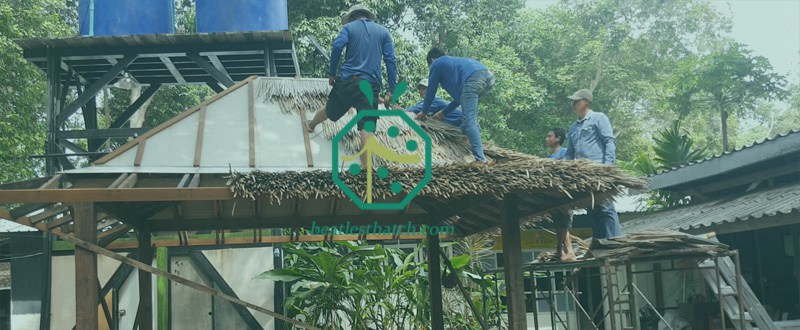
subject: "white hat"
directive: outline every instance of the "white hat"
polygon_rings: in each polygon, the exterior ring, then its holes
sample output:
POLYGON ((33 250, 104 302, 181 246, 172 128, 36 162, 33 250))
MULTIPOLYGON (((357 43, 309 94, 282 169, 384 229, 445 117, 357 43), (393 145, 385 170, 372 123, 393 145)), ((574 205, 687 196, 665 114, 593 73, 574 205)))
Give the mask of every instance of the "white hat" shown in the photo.
POLYGON ((421 80, 420 80, 418 84, 416 85, 419 86, 423 86, 428 87, 428 79, 426 78, 421 80))

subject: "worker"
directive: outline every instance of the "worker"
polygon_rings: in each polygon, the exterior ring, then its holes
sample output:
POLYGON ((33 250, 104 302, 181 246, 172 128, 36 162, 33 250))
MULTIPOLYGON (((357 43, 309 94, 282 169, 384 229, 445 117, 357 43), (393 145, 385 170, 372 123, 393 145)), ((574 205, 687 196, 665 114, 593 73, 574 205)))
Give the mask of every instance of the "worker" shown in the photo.
MULTIPOLYGON (((571 236, 569 232, 572 226, 573 218, 573 213, 569 210, 558 210, 551 215, 556 228, 557 243, 556 250, 556 257, 563 262, 572 262, 577 260, 573 250, 571 236)), ((560 160, 566 158, 567 148, 562 146, 566 138, 566 133, 564 129, 559 127, 553 127, 548 133, 545 142, 551 153, 548 158, 560 160)))
POLYGON ((426 60, 430 67, 429 82, 425 95, 422 113, 426 114, 430 113, 439 85, 445 89, 453 99, 445 108, 430 116, 435 119, 442 119, 460 105, 462 106, 463 119, 461 125, 462 131, 468 138, 473 156, 475 160, 472 165, 486 166, 490 164, 485 157, 477 118, 478 102, 480 98, 490 91, 495 84, 495 78, 489 69, 479 61, 473 59, 449 56, 441 49, 434 47, 428 52, 426 60))
MULTIPOLYGON (((578 120, 569 128, 568 133, 569 146, 567 150, 566 159, 588 159, 597 163, 606 164, 616 164, 616 143, 610 120, 605 114, 593 111, 590 107, 593 97, 593 92, 587 89, 582 89, 567 97, 573 101, 573 112, 578 116, 578 120)), ((619 218, 612 201, 597 203, 592 209, 587 212, 592 222, 593 238, 609 238, 621 236, 619 218)))
MULTIPOLYGON (((445 108, 449 103, 440 97, 435 97, 428 114, 422 112, 426 90, 428 86, 428 79, 422 79, 417 85, 417 90, 421 99, 417 104, 406 109, 407 112, 415 114, 417 119, 422 119, 426 118, 426 115, 436 113, 445 108)), ((442 120, 447 123, 457 127, 461 125, 463 115, 461 109, 455 107, 455 109, 442 117, 442 120)), ((402 108, 394 104, 391 108, 401 110, 402 108)))
MULTIPOLYGON (((328 83, 332 86, 325 106, 317 112, 312 120, 303 122, 308 132, 313 132, 318 125, 328 119, 336 121, 342 117, 351 107, 355 107, 357 111, 377 109, 377 104, 371 104, 360 88, 361 81, 369 82, 373 94, 371 99, 377 102, 382 84, 382 75, 381 58, 386 65, 389 95, 385 99, 391 99, 391 92, 396 87, 397 77, 396 55, 392 38, 388 29, 376 23, 374 13, 363 5, 357 4, 350 8, 342 20, 344 25, 333 44, 330 60, 328 83), (346 53, 344 61, 337 77, 337 71, 342 53, 346 47, 346 53)), ((357 124, 363 146, 372 134, 364 129, 366 122, 376 123, 378 117, 364 117, 357 124)), ((366 153, 361 156, 361 168, 366 168, 366 153)))

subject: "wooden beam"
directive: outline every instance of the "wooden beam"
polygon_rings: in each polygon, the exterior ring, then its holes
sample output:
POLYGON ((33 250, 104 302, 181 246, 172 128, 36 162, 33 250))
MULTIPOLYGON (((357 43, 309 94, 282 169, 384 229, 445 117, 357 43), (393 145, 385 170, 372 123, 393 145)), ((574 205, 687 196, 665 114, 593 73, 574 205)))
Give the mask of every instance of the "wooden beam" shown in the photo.
POLYGON ((63 174, 57 174, 51 178, 45 183, 40 186, 39 189, 54 189, 59 187, 62 179, 63 178, 63 174))
MULTIPOLYGON (((188 218, 181 221, 171 220, 148 220, 148 224, 154 232, 167 231, 192 230, 227 229, 277 228, 310 227, 313 223, 317 226, 333 226, 340 227, 347 234, 348 229, 343 222, 344 218, 350 225, 349 230, 353 230, 353 234, 358 233, 359 227, 372 226, 376 220, 379 226, 404 225, 411 221, 414 225, 430 224, 434 218, 424 214, 412 214, 406 215, 389 214, 385 215, 373 215, 331 216, 307 216, 259 217, 223 218, 219 217, 197 218, 188 218)), ((364 230, 371 230, 371 227, 364 230)))
POLYGON ((199 187, 197 188, 141 188, 119 189, 95 188, 58 189, 44 190, 0 190, 0 204, 23 203, 46 203, 69 202, 121 202, 154 201, 229 200, 233 199, 233 194, 229 187, 199 187))
POLYGON ((509 329, 516 330, 525 330, 527 327, 524 281, 523 262, 521 247, 521 238, 519 222, 518 197, 512 193, 506 195, 502 202, 502 234, 504 261, 504 273, 505 277, 508 307, 508 311, 509 329))
MULTIPOLYGON (((402 234, 398 237, 390 234, 370 234, 365 237, 361 235, 303 235, 299 237, 285 236, 264 236, 258 239, 256 243, 270 244, 277 243, 304 242, 341 241, 354 241, 362 239, 369 241, 419 241, 427 238, 427 235, 421 234, 402 234)), ((189 238, 186 243, 182 243, 180 239, 173 239, 169 240, 159 239, 153 241, 153 247, 160 247, 197 246, 214 246, 218 245, 215 238, 189 238)), ((138 243, 134 241, 115 241, 106 247, 111 250, 129 250, 137 247, 138 243)), ((255 242, 252 237, 227 237, 225 245, 251 245, 255 242)), ((446 240, 458 238, 458 236, 445 234, 439 235, 440 240, 446 240)))
POLYGON ((255 125, 256 127, 255 118, 255 103, 254 99, 255 99, 254 85, 252 82, 248 84, 247 92, 248 90, 248 121, 249 143, 249 167, 256 167, 255 154, 256 150, 255 141, 255 125))
MULTIPOLYGON (((97 300, 98 294, 97 256, 93 251, 84 247, 75 247, 75 278, 76 284, 75 288, 76 306, 76 325, 77 329, 98 329, 98 304, 97 300)), ((75 220, 75 235, 82 241, 93 245, 96 240, 95 212, 93 203, 78 203, 73 205, 73 217, 75 220)))
POLYGON ((204 138, 205 122, 207 107, 202 107, 199 114, 199 119, 196 136, 196 142, 194 156, 193 167, 199 167, 202 155, 203 142, 204 138))
POLYGON ((429 292, 431 311, 431 328, 435 330, 444 330, 444 323, 443 308, 441 274, 440 250, 439 237, 436 235, 429 235, 427 249, 428 263, 429 292))
MULTIPOLYGON (((76 246, 130 265, 140 270, 143 270, 155 275, 167 278, 172 281, 236 304, 243 305, 246 307, 274 317, 297 326, 313 330, 320 330, 320 329, 266 309, 260 306, 246 302, 199 283, 191 281, 187 279, 156 268, 149 265, 118 254, 78 238, 72 235, 64 234, 60 232, 53 233, 61 239, 73 242, 76 246)), ((97 317, 96 301, 97 295, 90 300, 95 307, 94 317, 97 317)), ((80 329, 97 329, 96 325, 95 327, 79 328, 80 329)), ((96 282, 91 285, 96 288, 96 282)))
MULTIPOLYGON (((138 276, 139 286, 139 301, 137 314, 137 318, 140 330, 152 330, 153 317, 152 316, 152 282, 151 273, 140 268, 138 276)), ((141 229, 137 232, 138 244, 138 249, 139 261, 148 265, 152 264, 153 254, 153 248, 151 242, 151 234, 149 230, 145 229, 141 229)))

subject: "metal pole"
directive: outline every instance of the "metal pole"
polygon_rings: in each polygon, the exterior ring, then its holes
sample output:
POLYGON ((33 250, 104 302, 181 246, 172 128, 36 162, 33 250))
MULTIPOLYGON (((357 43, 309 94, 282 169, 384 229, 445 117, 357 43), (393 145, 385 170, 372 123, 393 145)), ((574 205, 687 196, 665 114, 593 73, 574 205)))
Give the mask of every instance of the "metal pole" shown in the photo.
POLYGON ((740 329, 745 329, 744 306, 743 296, 742 291, 741 278, 740 257, 737 249, 733 253, 735 265, 735 278, 737 298, 738 302, 739 314, 740 329))
MULTIPOLYGON (((592 317, 578 301, 577 297, 571 289, 570 291, 567 287, 565 289, 572 297, 575 304, 583 313, 587 318, 587 320, 592 320, 592 317)), ((593 322, 590 323, 594 329, 599 330, 599 329, 595 323, 593 322)))
POLYGON ((653 310, 656 314, 667 326, 670 330, 674 330, 671 326, 663 317, 658 311, 656 308, 647 298, 638 288, 635 284, 632 284, 632 288, 636 290, 636 291, 645 301, 653 310))
POLYGON ((630 302, 629 303, 631 310, 631 318, 632 316, 631 324, 635 330, 640 328, 639 310, 638 305, 636 302, 636 295, 632 287, 635 282, 634 279, 634 275, 632 271, 632 266, 629 261, 626 265, 626 275, 628 283, 629 298, 630 302))
POLYGON ((609 319, 612 329, 616 328, 616 316, 615 303, 613 295, 613 283, 611 273, 611 267, 609 259, 605 259, 605 272, 606 282, 607 296, 609 307, 609 319))
POLYGON ((539 328, 539 322, 538 315, 539 311, 538 306, 538 284, 535 271, 532 271, 532 285, 533 283, 532 292, 532 296, 533 306, 532 310, 533 312, 534 326, 535 330, 539 328))
POLYGON ((717 291, 720 308, 720 315, 722 330, 726 330, 725 313, 724 309, 723 300, 724 296, 721 290, 721 280, 719 264, 719 256, 714 256, 715 267, 716 279, 717 291))
POLYGON ((551 324, 551 329, 556 329, 556 314, 557 314, 555 301, 554 294, 555 281, 553 272, 548 271, 549 289, 548 291, 549 295, 550 314, 551 324))

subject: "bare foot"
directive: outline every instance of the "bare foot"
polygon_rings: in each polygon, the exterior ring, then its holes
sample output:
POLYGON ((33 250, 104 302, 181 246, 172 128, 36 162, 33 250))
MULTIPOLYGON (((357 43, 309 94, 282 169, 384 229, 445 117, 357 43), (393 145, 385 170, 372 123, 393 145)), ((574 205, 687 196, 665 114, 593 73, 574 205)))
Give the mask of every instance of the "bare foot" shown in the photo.
POLYGON ((578 260, 574 254, 575 253, 565 253, 560 256, 560 261, 563 262, 574 262, 578 260))

